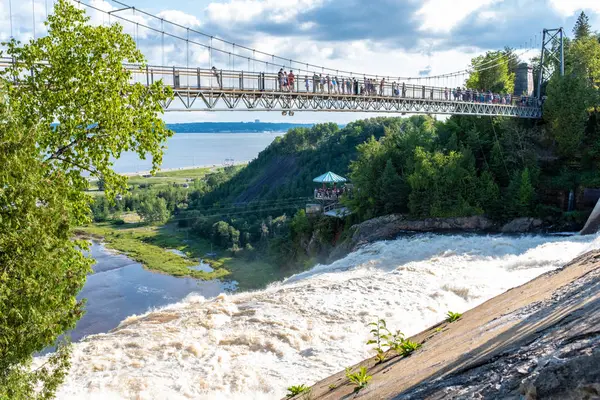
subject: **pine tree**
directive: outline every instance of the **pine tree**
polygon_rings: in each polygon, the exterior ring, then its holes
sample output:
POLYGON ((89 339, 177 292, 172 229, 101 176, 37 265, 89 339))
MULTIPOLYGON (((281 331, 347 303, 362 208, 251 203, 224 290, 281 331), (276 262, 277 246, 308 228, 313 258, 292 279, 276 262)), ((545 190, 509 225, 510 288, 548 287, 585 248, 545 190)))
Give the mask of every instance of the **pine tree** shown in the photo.
POLYGON ((590 36, 591 32, 591 29, 588 16, 582 11, 579 16, 577 20, 573 29, 573 33, 576 40, 590 36))
POLYGON ((387 162, 380 180, 380 191, 381 201, 385 213, 390 213, 406 211, 407 209, 407 197, 408 189, 402 178, 398 174, 390 158, 387 162))

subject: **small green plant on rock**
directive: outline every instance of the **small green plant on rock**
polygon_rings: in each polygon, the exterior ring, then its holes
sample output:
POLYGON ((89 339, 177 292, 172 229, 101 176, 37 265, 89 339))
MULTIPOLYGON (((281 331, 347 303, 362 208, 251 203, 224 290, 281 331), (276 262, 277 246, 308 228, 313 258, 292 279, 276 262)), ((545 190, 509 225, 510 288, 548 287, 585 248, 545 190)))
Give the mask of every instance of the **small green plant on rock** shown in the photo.
POLYGON ((457 313, 450 311, 448 311, 446 321, 450 323, 454 322, 460 318, 461 318, 462 314, 463 313, 457 313))
POLYGON ((358 372, 353 373, 350 367, 346 368, 346 376, 351 383, 355 385, 354 392, 357 393, 368 385, 368 383, 372 378, 372 376, 368 375, 366 367, 362 366, 358 372))
POLYGON ((414 351, 420 348, 422 344, 414 342, 407 339, 403 341, 400 347, 400 352, 403 356, 407 356, 411 354, 414 351))
POLYGON ((395 334, 390 332, 386 339, 387 341, 386 346, 391 350, 393 350, 399 354, 401 353, 402 346, 405 341, 405 338, 403 333, 398 330, 395 334))
POLYGON ((387 357, 387 353, 392 350, 399 354, 405 354, 406 350, 404 344, 406 341, 404 334, 399 330, 393 333, 387 328, 385 320, 379 318, 377 322, 371 323, 368 325, 373 327, 370 332, 374 338, 368 341, 367 344, 375 344, 376 358, 377 362, 381 363, 385 361, 387 357))
POLYGON ((291 398, 297 395, 302 394, 306 394, 310 392, 310 388, 302 384, 303 385, 293 386, 287 387, 288 393, 286 396, 287 398, 291 398))
POLYGON ((338 387, 334 384, 331 384, 328 386, 329 390, 333 390, 337 388, 338 387))
POLYGON ((383 348, 386 344, 390 334, 389 330, 387 329, 385 320, 381 319, 378 319, 377 322, 369 323, 368 326, 373 326, 370 332, 374 338, 367 341, 367 344, 375 344, 376 360, 380 363, 384 362, 386 358, 386 352, 383 348))

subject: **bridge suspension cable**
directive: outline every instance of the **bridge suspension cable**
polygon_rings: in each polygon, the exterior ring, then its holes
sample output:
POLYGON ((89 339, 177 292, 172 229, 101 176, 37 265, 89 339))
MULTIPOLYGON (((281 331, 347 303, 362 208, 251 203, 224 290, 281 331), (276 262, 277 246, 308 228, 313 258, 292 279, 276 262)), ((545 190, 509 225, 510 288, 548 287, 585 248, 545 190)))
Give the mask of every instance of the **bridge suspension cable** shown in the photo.
MULTIPOLYGON (((187 39, 177 35, 164 31, 164 22, 171 25, 202 36, 210 39, 211 44, 207 45, 193 40, 188 42, 208 49, 210 54, 209 58, 211 67, 213 63, 212 51, 215 50, 223 55, 235 58, 238 57, 256 62, 264 63, 268 69, 271 63, 274 66, 278 65, 276 59, 284 64, 289 63, 290 67, 302 71, 309 73, 311 69, 320 69, 322 73, 340 74, 361 77, 366 77, 385 78, 389 80, 409 81, 436 80, 464 75, 474 71, 479 71, 484 70, 479 68, 475 69, 466 69, 443 74, 428 76, 394 76, 382 74, 375 75, 371 74, 341 70, 312 64, 279 56, 255 49, 213 36, 206 33, 157 16, 148 12, 130 6, 118 0, 108 0, 118 5, 126 8, 122 10, 131 9, 151 18, 156 19, 161 21, 161 29, 160 31, 146 24, 141 24, 142 27, 161 34, 166 35, 175 39, 184 41, 187 39), (234 49, 233 53, 214 47, 213 43, 213 39, 227 45, 232 45, 234 49), (252 51, 252 57, 235 53, 236 46, 240 50, 252 51), (256 54, 272 58, 270 62, 256 58, 256 54), (295 63, 300 67, 293 67, 295 63)), ((77 0, 79 4, 103 13, 107 13, 107 11, 101 9, 82 0, 77 0)), ((137 23, 125 17, 117 16, 120 20, 132 23, 137 23)), ((479 67, 495 62, 495 60, 487 60, 486 62, 478 66, 479 67)), ((530 38, 528 43, 532 43, 532 38, 530 38)), ((535 36, 537 41, 537 33, 535 36)))

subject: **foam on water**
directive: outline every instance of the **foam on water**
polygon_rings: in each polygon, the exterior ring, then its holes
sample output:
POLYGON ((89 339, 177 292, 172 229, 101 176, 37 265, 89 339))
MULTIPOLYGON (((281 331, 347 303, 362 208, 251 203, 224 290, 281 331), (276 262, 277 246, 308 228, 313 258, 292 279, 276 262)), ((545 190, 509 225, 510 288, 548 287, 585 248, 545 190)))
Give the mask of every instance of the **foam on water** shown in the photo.
POLYGON ((413 334, 443 319, 447 311, 464 311, 504 291, 560 266, 586 251, 600 247, 599 237, 418 235, 369 245, 330 265, 321 265, 261 291, 207 299, 192 295, 184 301, 147 314, 128 318, 115 332, 91 336, 74 346, 71 372, 58 395, 59 399, 257 399, 276 399, 284 396, 286 386, 313 383, 373 354, 365 344, 368 334, 366 324, 380 317, 386 319, 389 327, 413 334))

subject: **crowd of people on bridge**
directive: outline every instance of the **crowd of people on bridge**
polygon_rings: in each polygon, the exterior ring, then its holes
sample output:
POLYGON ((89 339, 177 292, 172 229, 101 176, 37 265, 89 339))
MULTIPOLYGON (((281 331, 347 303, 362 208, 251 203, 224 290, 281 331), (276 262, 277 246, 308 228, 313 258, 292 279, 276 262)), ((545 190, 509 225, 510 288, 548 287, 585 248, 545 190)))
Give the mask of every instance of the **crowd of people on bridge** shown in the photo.
POLYGON ((509 105, 513 104, 521 106, 530 106, 534 105, 534 98, 523 95, 518 98, 514 98, 510 93, 502 94, 493 93, 491 90, 485 90, 481 91, 458 87, 450 90, 446 87, 444 90, 444 100, 462 101, 469 102, 498 104, 509 105))
MULTIPOLYGON (((526 96, 515 98, 510 94, 501 94, 486 90, 481 91, 458 87, 454 88, 444 88, 442 93, 441 88, 437 88, 393 82, 389 84, 385 78, 378 79, 363 77, 362 79, 333 76, 314 73, 312 77, 304 75, 304 91, 310 93, 377 96, 407 97, 408 92, 410 98, 419 98, 435 100, 458 101, 506 105, 533 106, 537 104, 534 98, 526 96)), ((291 69, 289 73, 282 67, 278 73, 278 90, 286 92, 300 91, 300 82, 296 83, 296 77, 291 69)))
MULTIPOLYGON (((516 105, 526 107, 538 106, 538 100, 532 97, 524 96, 516 97, 510 94, 504 94, 494 93, 490 90, 476 90, 463 87, 449 88, 438 88, 419 85, 394 82, 390 84, 385 77, 379 79, 364 77, 360 78, 354 77, 341 77, 314 73, 312 76, 304 75, 304 92, 309 93, 374 96, 386 96, 432 100, 456 101, 508 105, 516 105)), ((277 81, 275 90, 282 92, 301 92, 302 76, 298 81, 292 69, 288 72, 282 67, 277 74, 277 81)), ((221 73, 212 66, 212 73, 216 78, 218 86, 222 88, 223 80, 221 73)), ((265 83, 265 73, 259 73, 259 91, 267 90, 265 83)))

